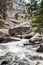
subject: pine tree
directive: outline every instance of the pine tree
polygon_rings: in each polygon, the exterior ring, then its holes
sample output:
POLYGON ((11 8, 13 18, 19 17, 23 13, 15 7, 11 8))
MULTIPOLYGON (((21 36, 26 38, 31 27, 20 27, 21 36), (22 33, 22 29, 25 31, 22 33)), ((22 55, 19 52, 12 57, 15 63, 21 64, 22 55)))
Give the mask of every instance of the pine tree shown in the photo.
POLYGON ((43 14, 43 0, 41 0, 40 9, 40 14, 43 14))

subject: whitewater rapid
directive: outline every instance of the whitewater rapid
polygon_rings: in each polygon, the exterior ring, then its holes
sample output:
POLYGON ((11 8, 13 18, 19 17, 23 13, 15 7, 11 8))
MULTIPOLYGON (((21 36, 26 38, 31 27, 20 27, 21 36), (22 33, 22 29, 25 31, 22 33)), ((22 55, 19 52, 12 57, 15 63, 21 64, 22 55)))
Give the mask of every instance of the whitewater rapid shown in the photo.
POLYGON ((0 57, 3 56, 7 55, 5 54, 9 52, 12 53, 14 53, 18 58, 22 60, 23 58, 24 60, 24 58, 28 60, 30 65, 33 64, 31 65, 36 65, 38 61, 39 63, 39 65, 43 65, 43 53, 38 53, 33 49, 37 49, 33 47, 35 46, 30 45, 26 46, 23 45, 25 44, 29 44, 29 40, 27 39, 21 39, 20 41, 16 41, 5 43, 0 44, 0 57), (34 57, 35 57, 35 58, 34 59, 34 57))

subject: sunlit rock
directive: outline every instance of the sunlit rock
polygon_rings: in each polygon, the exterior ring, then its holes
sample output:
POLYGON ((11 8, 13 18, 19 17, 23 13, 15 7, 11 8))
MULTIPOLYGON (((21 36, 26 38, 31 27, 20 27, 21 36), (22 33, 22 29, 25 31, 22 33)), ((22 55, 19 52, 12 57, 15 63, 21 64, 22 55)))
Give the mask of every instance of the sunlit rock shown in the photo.
POLYGON ((29 41, 33 43, 41 43, 42 39, 41 35, 38 33, 36 33, 29 41))

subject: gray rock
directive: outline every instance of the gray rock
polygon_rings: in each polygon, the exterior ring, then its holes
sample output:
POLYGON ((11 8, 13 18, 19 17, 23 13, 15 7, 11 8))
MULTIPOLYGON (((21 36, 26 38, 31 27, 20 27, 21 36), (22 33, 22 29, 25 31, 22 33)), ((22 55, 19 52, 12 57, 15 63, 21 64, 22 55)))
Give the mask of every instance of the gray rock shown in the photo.
POLYGON ((43 42, 37 50, 37 52, 43 52, 43 42))

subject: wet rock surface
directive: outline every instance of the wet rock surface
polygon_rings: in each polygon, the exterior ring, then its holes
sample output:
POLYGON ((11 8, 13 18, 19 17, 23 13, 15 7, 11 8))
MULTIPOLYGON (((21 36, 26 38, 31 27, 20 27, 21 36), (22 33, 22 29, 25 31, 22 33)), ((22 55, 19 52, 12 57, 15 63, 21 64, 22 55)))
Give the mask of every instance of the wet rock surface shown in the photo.
POLYGON ((37 50, 37 52, 43 52, 43 42, 37 50))
POLYGON ((29 39, 30 44, 31 43, 35 43, 38 44, 42 43, 42 36, 40 34, 36 33, 33 37, 29 39))

